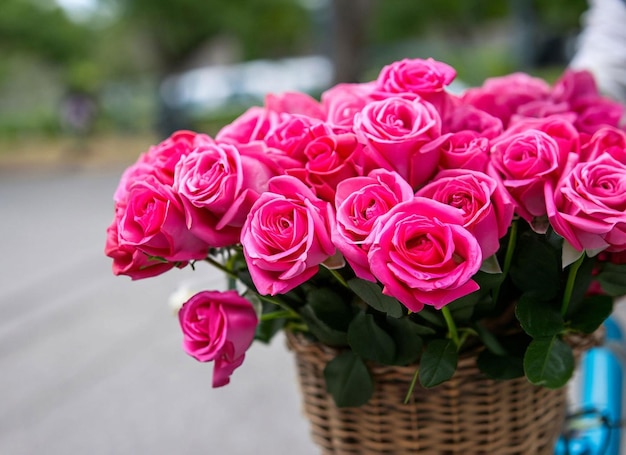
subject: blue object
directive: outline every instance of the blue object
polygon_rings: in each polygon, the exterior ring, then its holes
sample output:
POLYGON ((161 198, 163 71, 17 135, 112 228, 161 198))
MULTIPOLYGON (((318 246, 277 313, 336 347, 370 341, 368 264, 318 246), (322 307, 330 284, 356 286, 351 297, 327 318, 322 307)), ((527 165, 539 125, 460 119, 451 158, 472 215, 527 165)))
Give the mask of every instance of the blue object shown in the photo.
POLYGON ((583 355, 581 365, 581 381, 582 387, 581 410, 571 421, 571 434, 566 438, 561 436, 554 450, 556 455, 619 455, 621 438, 619 425, 621 420, 622 408, 622 365, 616 349, 624 349, 624 343, 622 331, 614 319, 610 318, 604 322, 605 331, 605 342, 603 346, 593 348, 583 355))

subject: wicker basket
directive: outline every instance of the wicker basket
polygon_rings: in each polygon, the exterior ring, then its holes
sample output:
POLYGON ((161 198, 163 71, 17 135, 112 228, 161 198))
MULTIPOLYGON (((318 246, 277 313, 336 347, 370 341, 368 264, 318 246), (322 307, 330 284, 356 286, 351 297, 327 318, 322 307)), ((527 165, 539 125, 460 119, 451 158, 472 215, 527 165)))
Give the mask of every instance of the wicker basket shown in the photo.
MULTIPOLYGON (((376 385, 374 395, 366 405, 358 408, 337 408, 325 389, 323 370, 327 362, 336 355, 337 351, 325 345, 307 340, 304 336, 287 333, 287 345, 295 354, 305 415, 309 418, 314 442, 321 447, 323 454, 378 454, 463 455, 483 454, 496 455, 552 455, 555 441, 560 433, 566 410, 566 389, 554 390, 533 386, 525 378, 503 381, 496 381, 485 378, 475 366, 475 355, 460 358, 456 375, 451 380, 433 389, 426 389, 416 386, 410 404, 403 403, 416 366, 394 367, 376 365, 369 367, 376 385)), ((597 336, 573 340, 577 354, 599 342, 597 336)))

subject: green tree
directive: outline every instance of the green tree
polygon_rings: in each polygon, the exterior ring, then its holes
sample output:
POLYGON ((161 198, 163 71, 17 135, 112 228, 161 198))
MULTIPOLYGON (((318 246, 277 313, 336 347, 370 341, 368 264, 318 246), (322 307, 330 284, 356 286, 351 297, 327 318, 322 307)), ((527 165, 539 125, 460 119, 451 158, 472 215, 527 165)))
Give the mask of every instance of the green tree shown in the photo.
POLYGON ((25 52, 34 54, 56 64, 63 64, 83 58, 88 55, 92 36, 92 32, 89 28, 70 21, 63 11, 57 7, 43 7, 27 0, 3 0, 0 9, 0 45, 3 55, 18 52, 25 52))
MULTIPOLYGON (((145 53, 152 55, 148 62, 157 75, 157 81, 188 68, 189 60, 213 39, 225 37, 235 42, 240 54, 233 57, 244 60, 265 57, 279 57, 301 53, 308 45, 309 15, 302 3, 291 0, 107 0, 113 2, 120 15, 120 20, 126 23, 127 31, 143 39, 145 53)), ((165 135, 176 129, 185 126, 184 113, 174 112, 159 98, 159 121, 161 133, 165 135)))
POLYGON ((168 72, 179 70, 194 53, 210 39, 220 36, 231 36, 241 44, 244 59, 289 55, 296 52, 306 45, 306 37, 308 26, 307 12, 299 3, 292 0, 176 0, 109 0, 116 2, 122 17, 145 35, 156 56, 159 71, 168 72))

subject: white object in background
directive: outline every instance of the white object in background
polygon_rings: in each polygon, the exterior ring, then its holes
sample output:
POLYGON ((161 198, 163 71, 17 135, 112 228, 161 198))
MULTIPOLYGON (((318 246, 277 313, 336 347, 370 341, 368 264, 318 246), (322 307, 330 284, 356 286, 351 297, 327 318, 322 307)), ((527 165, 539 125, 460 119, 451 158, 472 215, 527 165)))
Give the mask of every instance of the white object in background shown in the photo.
POLYGON ((593 74, 602 93, 622 103, 626 103, 626 0, 589 0, 589 8, 582 17, 583 29, 579 37, 575 54, 569 66, 574 69, 587 69, 593 74))

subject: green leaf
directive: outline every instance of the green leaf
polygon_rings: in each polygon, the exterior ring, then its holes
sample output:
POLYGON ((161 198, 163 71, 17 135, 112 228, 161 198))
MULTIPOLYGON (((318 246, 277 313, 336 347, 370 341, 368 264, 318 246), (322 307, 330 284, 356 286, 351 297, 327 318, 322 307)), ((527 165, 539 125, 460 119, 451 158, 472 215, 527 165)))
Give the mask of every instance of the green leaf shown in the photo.
MULTIPOLYGON (((266 319, 260 318, 255 334, 255 339, 264 343, 269 343, 278 332, 283 328, 287 321, 287 317, 266 319)), ((244 297, 250 301, 259 317, 264 314, 276 313, 276 305, 271 304, 262 301, 254 291, 248 290, 244 293, 244 297)))
POLYGON ((566 319, 572 314, 579 311, 583 301, 586 296, 593 277, 593 269, 596 263, 595 258, 589 258, 587 257, 580 266, 577 272, 568 307, 568 311, 566 315, 566 319))
POLYGON ((502 345, 495 335, 478 322, 475 326, 476 331, 479 337, 487 349, 494 354, 501 356, 506 356, 508 353, 506 349, 502 345))
POLYGON ((584 333, 592 333, 599 328, 602 323, 610 316, 613 310, 613 297, 605 295, 593 295, 586 298, 579 307, 577 312, 571 315, 570 323, 572 328, 580 331, 584 333))
POLYGON ((455 346, 452 340, 437 339, 429 343, 420 361, 419 378, 421 385, 427 388, 436 386, 450 379, 456 370, 458 359, 458 354, 455 346))
POLYGON ((374 389, 373 381, 365 364, 361 358, 351 351, 345 351, 330 361, 324 369, 324 376, 328 393, 332 396, 335 402, 338 407, 357 407, 363 405, 370 399, 374 389))
POLYGON ((561 333, 564 328, 564 321, 559 311, 551 306, 550 302, 542 301, 527 293, 521 296, 516 306, 515 312, 516 316, 525 332, 534 338, 541 337, 549 337, 561 333))
POLYGON ((510 275, 515 285, 524 292, 531 292, 536 295, 540 295, 548 300, 558 296, 560 289, 562 268, 561 270, 560 251, 556 250, 548 243, 533 235, 527 235, 521 238, 516 248, 516 254, 510 271, 510 275))
POLYGON ((383 364, 393 364, 396 354, 396 349, 394 339, 383 329, 377 324, 373 316, 364 312, 360 312, 349 325, 348 332, 348 342, 355 353, 366 359, 374 361, 383 364))
POLYGON ((600 285, 605 292, 611 296, 621 296, 626 294, 626 264, 619 264, 605 263, 597 277, 596 277, 600 285))
POLYGON ((257 326, 255 334, 255 339, 260 341, 264 343, 269 343, 272 339, 284 326, 286 322, 286 319, 273 319, 269 320, 261 320, 257 326))
POLYGON ((416 322, 412 320, 415 326, 415 331, 419 336, 423 336, 425 337, 433 335, 434 335, 438 332, 436 330, 430 327, 425 326, 416 322))
POLYGON ((345 346, 347 343, 347 333, 344 331, 337 330, 330 327, 323 321, 319 319, 311 306, 307 304, 300 309, 300 314, 307 325, 311 333, 320 341, 331 346, 345 346))
POLYGON ((502 380, 518 378, 524 376, 523 359, 520 357, 505 355, 498 355, 484 349, 479 355, 477 361, 478 368, 488 377, 493 379, 502 380))
POLYGON ((504 273, 495 274, 491 273, 487 273, 479 271, 471 278, 479 284, 480 288, 476 293, 478 293, 482 295, 486 294, 499 285, 503 281, 504 277, 504 273))
POLYGON ((389 331, 395 343, 395 357, 392 364, 399 365, 406 365, 418 359, 421 354, 423 346, 423 342, 418 332, 419 326, 407 318, 396 319, 388 316, 387 323, 390 329, 389 331))
POLYGON ((333 329, 345 332, 347 329, 353 316, 351 307, 348 301, 346 303, 344 298, 332 290, 327 288, 319 288, 312 292, 307 293, 307 303, 312 309, 319 320, 324 322, 325 325, 333 329))
POLYGON ((411 317, 413 318, 422 319, 427 322, 437 327, 443 328, 447 328, 445 320, 440 311, 434 309, 430 307, 424 307, 421 311, 412 314, 411 317))
POLYGON ((483 314, 489 313, 494 308, 495 304, 492 298, 492 293, 494 289, 501 285, 504 279, 504 273, 496 274, 485 273, 480 271, 474 275, 472 279, 480 286, 480 289, 467 296, 475 295, 477 300, 474 309, 474 318, 475 320, 478 313, 483 314))
POLYGON ((345 346, 347 343, 347 333, 348 327, 353 316, 351 306, 347 303, 345 303, 344 298, 332 290, 327 288, 319 288, 306 294, 307 303, 300 310, 300 314, 312 333, 322 342, 334 346, 345 346))
POLYGON ((383 294, 381 287, 377 284, 366 280, 355 278, 348 281, 349 287, 366 303, 376 310, 383 312, 393 317, 399 318, 404 315, 404 311, 402 305, 394 298, 383 294))
POLYGON ((574 358, 571 347, 556 336, 533 339, 527 349, 524 358, 524 369, 526 376, 531 383, 553 389, 556 389, 564 386, 572 376, 574 369, 574 358))
POLYGON ((550 226, 546 232, 545 237, 547 244, 557 251, 562 249, 564 245, 564 239, 558 234, 554 231, 554 229, 550 226))
POLYGON ((475 294, 474 292, 470 294, 465 296, 451 302, 447 306, 450 311, 453 318, 457 324, 462 324, 468 322, 473 315, 475 306, 481 296, 475 294))

